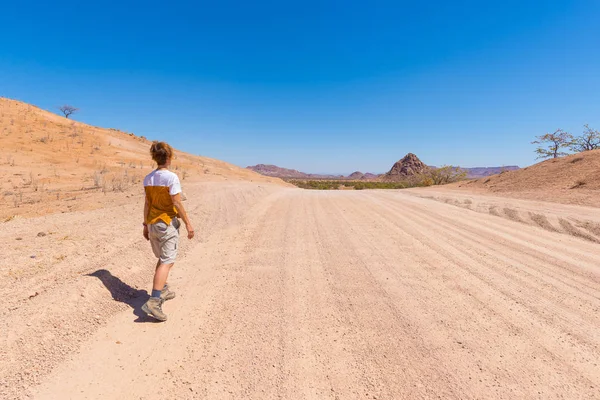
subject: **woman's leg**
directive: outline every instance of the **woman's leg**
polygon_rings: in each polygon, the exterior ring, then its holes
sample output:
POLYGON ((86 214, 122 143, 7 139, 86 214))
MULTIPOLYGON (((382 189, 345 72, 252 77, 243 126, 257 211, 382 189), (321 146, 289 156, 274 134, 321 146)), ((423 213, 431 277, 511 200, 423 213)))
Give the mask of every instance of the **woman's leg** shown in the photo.
POLYGON ((160 261, 157 264, 153 282, 153 289, 158 291, 162 291, 167 281, 170 270, 173 267, 174 263, 165 264, 161 264, 160 261))

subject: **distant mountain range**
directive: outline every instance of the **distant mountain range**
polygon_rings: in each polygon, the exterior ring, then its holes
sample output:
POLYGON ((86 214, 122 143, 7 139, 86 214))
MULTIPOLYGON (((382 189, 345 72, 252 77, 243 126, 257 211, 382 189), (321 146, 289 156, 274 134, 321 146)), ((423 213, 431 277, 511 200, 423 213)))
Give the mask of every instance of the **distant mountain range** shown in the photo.
POLYGON ((521 168, 518 166, 504 166, 500 167, 485 167, 465 168, 461 168, 467 172, 467 178, 475 179, 498 174, 504 171, 511 171, 518 170, 521 168))
MULTIPOLYGON (((418 174, 429 168, 435 168, 424 164, 416 155, 410 153, 394 164, 390 170, 384 174, 364 173, 356 171, 346 176, 342 175, 324 174, 314 174, 306 173, 295 170, 272 165, 259 164, 254 166, 249 166, 246 168, 263 175, 287 179, 337 179, 360 180, 394 180, 400 177, 405 177, 418 174)), ((503 166, 501 167, 488 167, 462 168, 467 174, 467 178, 474 179, 498 174, 504 171, 509 171, 521 169, 517 166, 503 166)))
POLYGON ((249 166, 246 168, 263 175, 287 179, 345 179, 344 175, 313 174, 306 173, 291 169, 279 167, 274 165, 259 164, 254 166, 249 166))

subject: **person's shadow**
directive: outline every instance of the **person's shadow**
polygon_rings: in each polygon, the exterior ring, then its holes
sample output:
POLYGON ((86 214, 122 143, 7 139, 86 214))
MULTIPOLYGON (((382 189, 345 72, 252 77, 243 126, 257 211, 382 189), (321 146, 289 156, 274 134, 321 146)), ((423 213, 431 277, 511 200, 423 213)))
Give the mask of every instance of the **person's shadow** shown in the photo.
POLYGON ((141 308, 144 303, 148 300, 150 296, 146 290, 139 290, 132 287, 122 281, 117 277, 111 274, 111 272, 105 269, 100 269, 92 273, 86 275, 98 278, 108 290, 115 301, 122 302, 130 306, 133 310, 133 314, 138 317, 134 322, 157 322, 152 318, 148 317, 146 313, 141 308))

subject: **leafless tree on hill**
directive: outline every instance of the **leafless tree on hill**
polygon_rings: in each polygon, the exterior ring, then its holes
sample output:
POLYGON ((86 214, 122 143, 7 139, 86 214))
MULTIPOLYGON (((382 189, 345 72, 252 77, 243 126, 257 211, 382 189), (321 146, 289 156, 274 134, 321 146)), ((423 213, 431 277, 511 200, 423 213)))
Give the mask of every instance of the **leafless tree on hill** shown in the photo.
POLYGON ((575 138, 571 146, 571 150, 576 152, 580 152, 597 149, 600 149, 600 131, 591 129, 587 123, 584 127, 584 131, 582 135, 575 138))
POLYGON ((79 109, 69 105, 64 105, 57 108, 64 114, 64 116, 67 118, 74 113, 78 112, 79 110, 79 109))
POLYGON ((571 134, 558 128, 554 133, 549 133, 540 136, 536 136, 536 140, 531 143, 542 145, 535 150, 538 155, 537 159, 544 158, 557 158, 568 154, 561 149, 569 148, 573 145, 574 139, 571 134))

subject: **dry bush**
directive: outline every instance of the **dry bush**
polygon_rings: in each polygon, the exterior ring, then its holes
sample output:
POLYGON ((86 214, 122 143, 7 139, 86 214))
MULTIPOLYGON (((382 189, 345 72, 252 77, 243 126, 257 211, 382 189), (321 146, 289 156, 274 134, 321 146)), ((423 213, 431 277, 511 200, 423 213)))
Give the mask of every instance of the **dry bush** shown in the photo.
POLYGON ((434 185, 434 180, 430 177, 423 177, 420 183, 421 185, 426 187, 434 185))
POLYGON ((600 241, 588 233, 586 233, 581 231, 574 226, 568 221, 560 217, 559 222, 561 226, 569 235, 581 238, 597 243, 600 241))
POLYGON ((23 192, 20 190, 19 192, 14 194, 13 199, 13 203, 15 208, 19 207, 23 202, 23 192))
POLYGON ((117 192, 123 192, 125 188, 125 184, 122 178, 118 177, 113 177, 111 181, 112 189, 112 191, 117 192))
POLYGON ((102 175, 102 171, 95 171, 92 176, 92 177, 94 183, 94 187, 99 188, 103 182, 102 175))
POLYGON ((122 176, 113 176, 111 180, 111 190, 114 192, 123 192, 129 187, 130 181, 134 182, 136 178, 135 176, 129 177, 127 171, 128 170, 125 170, 122 176))
POLYGON ((419 177, 420 183, 426 186, 437 185, 442 185, 455 182, 462 180, 466 177, 466 172, 458 167, 450 166, 443 166, 439 168, 431 168, 429 169, 419 177), (427 185, 424 183, 431 183, 427 185))
POLYGON ((541 214, 532 213, 530 212, 529 214, 532 221, 538 226, 546 230, 556 232, 557 230, 548 220, 546 216, 541 214))

